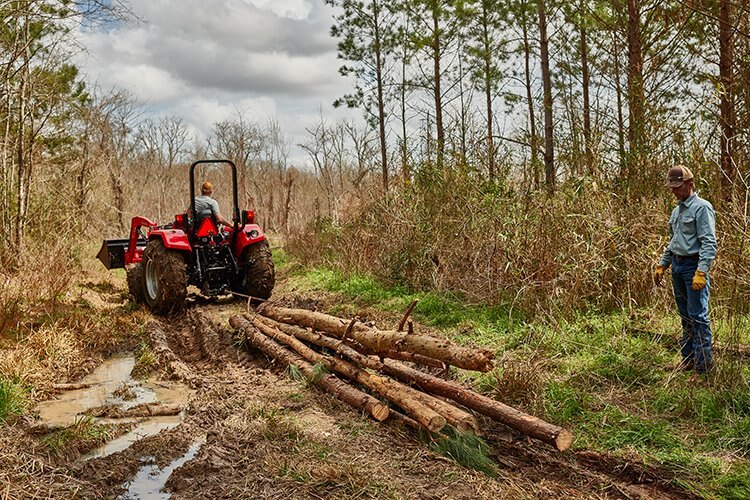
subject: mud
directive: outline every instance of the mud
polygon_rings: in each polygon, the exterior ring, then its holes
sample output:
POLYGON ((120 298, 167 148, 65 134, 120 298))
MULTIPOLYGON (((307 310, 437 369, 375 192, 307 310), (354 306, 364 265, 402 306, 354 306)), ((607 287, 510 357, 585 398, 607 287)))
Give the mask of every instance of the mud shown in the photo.
MULTIPOLYGON (((108 392, 132 383, 126 361, 120 359, 91 374, 97 392, 86 405, 108 404, 133 405, 150 398, 169 400, 169 387, 187 395, 183 416, 131 421, 134 429, 97 450, 57 465, 76 486, 75 498, 173 498, 177 499, 256 498, 631 498, 695 498, 680 487, 668 472, 604 454, 577 452, 559 453, 540 443, 532 442, 499 424, 486 423, 486 437, 498 467, 498 476, 493 478, 465 468, 432 451, 420 436, 367 418, 333 398, 290 378, 283 368, 255 352, 247 351, 227 328, 227 318, 247 308, 243 302, 222 301, 211 303, 196 301, 184 315, 167 321, 154 319, 146 327, 151 345, 159 360, 156 385, 142 384, 134 399, 124 400, 108 392)), ((288 303, 317 303, 316 299, 281 297, 288 303)))

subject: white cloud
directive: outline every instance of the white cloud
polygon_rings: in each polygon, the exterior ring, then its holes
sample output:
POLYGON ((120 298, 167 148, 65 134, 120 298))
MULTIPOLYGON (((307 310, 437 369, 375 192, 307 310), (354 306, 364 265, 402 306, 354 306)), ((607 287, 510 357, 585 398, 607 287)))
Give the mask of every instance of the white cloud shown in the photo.
POLYGON ((144 21, 130 26, 114 25, 105 31, 80 33, 81 42, 89 52, 78 63, 90 83, 96 82, 102 88, 125 88, 157 115, 173 115, 181 118, 204 136, 209 133, 214 123, 234 116, 238 110, 245 110, 247 118, 260 123, 276 117, 294 145, 304 140, 305 128, 315 125, 321 105, 326 115, 357 116, 358 112, 333 110, 331 102, 351 90, 350 82, 339 75, 335 41, 329 34, 333 10, 321 0, 131 0, 132 9, 144 21))

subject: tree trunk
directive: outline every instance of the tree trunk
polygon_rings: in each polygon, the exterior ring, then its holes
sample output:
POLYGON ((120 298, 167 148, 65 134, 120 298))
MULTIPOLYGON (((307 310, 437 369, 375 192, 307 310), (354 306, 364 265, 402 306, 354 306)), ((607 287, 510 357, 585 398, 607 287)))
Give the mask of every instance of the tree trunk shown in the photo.
POLYGON ((596 173, 594 168, 593 161, 591 130, 590 84, 590 76, 588 56, 588 47, 586 21, 585 2, 581 1, 579 12, 580 34, 580 49, 582 80, 583 112, 583 131, 584 139, 585 159, 588 175, 594 177, 596 173))
POLYGON ((316 375, 312 365, 296 354, 288 351, 261 333, 246 320, 234 315, 230 320, 230 325, 243 334, 244 338, 251 346, 260 350, 268 356, 289 366, 296 365, 308 381, 353 407, 365 411, 378 421, 382 421, 386 419, 389 413, 388 406, 375 398, 347 384, 330 374, 321 376, 316 375))
POLYGON ((267 302, 258 307, 258 313, 277 321, 304 326, 329 333, 339 338, 350 338, 381 355, 391 350, 406 351, 430 357, 460 368, 485 372, 491 370, 493 366, 492 360, 494 356, 489 350, 473 349, 458 346, 447 340, 395 331, 384 331, 368 327, 361 323, 352 324, 333 316, 301 309, 292 309, 277 307, 267 302))
POLYGON ((525 78, 525 85, 527 102, 529 117, 529 127, 531 150, 531 163, 533 175, 534 188, 539 189, 541 181, 540 177, 538 153, 538 137, 536 131, 536 124, 531 79, 531 48, 528 35, 527 19, 524 13, 521 22, 523 35, 525 78))
POLYGON ((628 187, 635 186, 641 179, 641 175, 644 141, 645 112, 643 78, 643 60, 641 34, 640 9, 640 0, 628 0, 628 15, 627 32, 628 54, 628 76, 627 80, 628 88, 627 97, 629 114, 628 133, 629 150, 628 155, 628 187))
POLYGON ((538 8, 540 40, 540 60, 543 86, 544 104, 545 138, 544 163, 545 165, 545 183, 547 190, 550 194, 554 192, 555 180, 554 149, 553 126, 553 107, 550 68, 549 53, 549 45, 547 31, 546 9, 544 0, 538 0, 537 4, 538 8))
POLYGON ((444 162, 445 140, 445 134, 443 122, 442 97, 441 80, 441 67, 440 63, 441 53, 441 36, 439 19, 440 7, 440 2, 434 2, 432 8, 433 34, 432 47, 434 79, 433 85, 434 91, 434 99, 436 116, 437 150, 437 163, 438 169, 442 169, 444 162))
POLYGON ((494 182, 495 176, 495 148, 494 143, 493 120, 492 79, 492 58, 490 37, 489 30, 489 21, 486 3, 482 2, 482 16, 481 20, 482 26, 483 53, 484 75, 484 85, 486 105, 487 133, 487 145, 488 167, 489 180, 494 182))
POLYGON ((406 383, 418 385, 421 389, 449 398, 467 407, 492 418, 529 436, 551 445, 561 451, 568 449, 572 443, 573 437, 569 431, 487 397, 476 393, 455 382, 441 379, 406 366, 396 361, 386 360, 382 363, 382 372, 400 380, 406 383))
POLYGON ((720 157, 722 197, 727 201, 732 201, 733 187, 736 181, 737 171, 733 157, 735 136, 735 118, 733 98, 733 29, 731 17, 731 4, 729 0, 720 0, 720 32, 719 36, 720 54, 719 70, 720 74, 720 113, 721 133, 720 144, 721 148, 720 157))
POLYGON ((376 63, 377 104, 378 110, 379 134, 381 158, 383 190, 387 193, 388 187, 388 160, 386 140, 385 114, 383 70, 383 56, 382 43, 380 37, 380 18, 379 14, 380 8, 380 4, 379 0, 373 1, 374 34, 375 38, 374 43, 376 63))

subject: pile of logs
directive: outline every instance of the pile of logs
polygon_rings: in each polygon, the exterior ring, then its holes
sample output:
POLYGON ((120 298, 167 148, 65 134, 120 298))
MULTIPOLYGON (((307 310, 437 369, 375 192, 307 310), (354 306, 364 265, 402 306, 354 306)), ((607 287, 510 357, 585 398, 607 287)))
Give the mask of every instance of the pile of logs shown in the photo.
POLYGON ((258 308, 257 314, 230 317, 230 325, 244 337, 246 343, 286 366, 296 366, 308 381, 352 406, 366 412, 376 420, 397 419, 408 425, 435 433, 448 424, 461 431, 481 434, 479 421, 472 411, 503 423, 531 437, 549 444, 562 452, 572 444, 572 434, 568 431, 473 391, 460 383, 435 376, 407 365, 403 361, 431 367, 455 367, 483 372, 491 371, 493 355, 490 351, 459 346, 447 340, 415 334, 410 321, 408 331, 402 331, 409 311, 405 314, 397 330, 382 330, 355 320, 348 320, 308 310, 283 308, 267 302, 258 308), (327 374, 315 369, 315 365, 323 365, 327 374))

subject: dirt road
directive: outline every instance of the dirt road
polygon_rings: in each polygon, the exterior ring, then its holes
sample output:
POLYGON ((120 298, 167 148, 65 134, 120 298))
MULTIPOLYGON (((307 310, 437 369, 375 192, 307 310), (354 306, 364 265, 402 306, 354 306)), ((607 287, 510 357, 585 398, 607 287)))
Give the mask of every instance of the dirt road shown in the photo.
MULTIPOLYGON (((37 491, 20 484, 9 485, 3 498, 20 498, 37 496, 93 498, 210 498, 588 498, 694 498, 676 484, 669 472, 583 450, 560 453, 488 421, 486 439, 499 469, 497 478, 470 470, 430 450, 428 443, 413 432, 371 420, 297 380, 262 356, 239 346, 228 326, 228 317, 246 308, 244 302, 230 301, 208 304, 198 300, 181 318, 151 318, 145 327, 151 352, 158 353, 158 362, 152 366, 152 377, 162 377, 162 385, 178 383, 190 389, 179 421, 104 457, 90 452, 97 447, 82 445, 78 451, 55 458, 40 444, 45 437, 16 429, 14 437, 27 451, 21 462, 37 464, 38 472, 24 476, 37 491)), ((315 305, 325 308, 325 299, 285 291, 282 283, 274 299, 285 305, 315 305)), ((133 429, 133 423, 113 427, 112 437, 133 429)))

